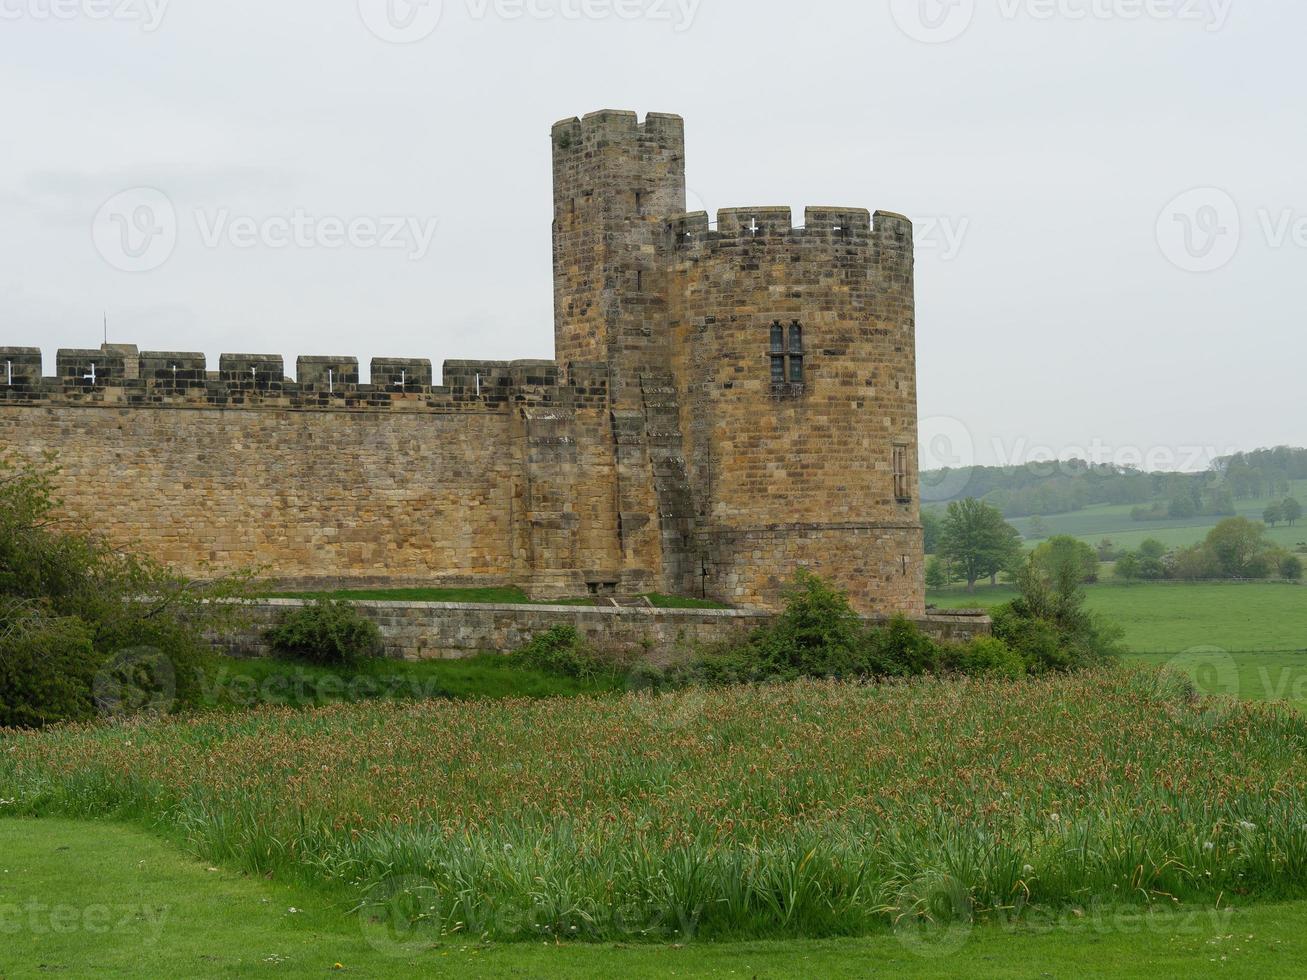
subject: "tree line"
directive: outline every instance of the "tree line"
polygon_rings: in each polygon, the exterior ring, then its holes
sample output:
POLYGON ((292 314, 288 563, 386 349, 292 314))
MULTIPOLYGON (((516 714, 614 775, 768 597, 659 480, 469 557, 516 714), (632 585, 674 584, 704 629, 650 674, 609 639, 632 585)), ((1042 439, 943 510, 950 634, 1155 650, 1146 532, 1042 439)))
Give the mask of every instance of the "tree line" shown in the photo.
MULTIPOLYGON (((1197 545, 1172 549, 1150 538, 1136 551, 1117 551, 1108 539, 1097 548, 1066 534, 1048 538, 1027 557, 1020 534, 994 505, 972 498, 951 502, 943 516, 923 514, 929 560, 926 575, 927 587, 939 589, 962 580, 971 592, 983 578, 997 584, 999 574, 1017 575, 1026 564, 1032 564, 1051 579, 1070 573, 1081 583, 1097 582, 1102 561, 1115 562, 1114 576, 1124 582, 1175 580, 1266 579, 1278 576, 1295 582, 1304 575, 1303 560, 1266 538, 1266 524, 1239 517, 1223 519, 1197 545)), ((1286 503, 1295 505, 1287 510, 1301 519, 1301 507, 1295 500, 1276 505, 1276 518, 1286 520, 1286 503)))

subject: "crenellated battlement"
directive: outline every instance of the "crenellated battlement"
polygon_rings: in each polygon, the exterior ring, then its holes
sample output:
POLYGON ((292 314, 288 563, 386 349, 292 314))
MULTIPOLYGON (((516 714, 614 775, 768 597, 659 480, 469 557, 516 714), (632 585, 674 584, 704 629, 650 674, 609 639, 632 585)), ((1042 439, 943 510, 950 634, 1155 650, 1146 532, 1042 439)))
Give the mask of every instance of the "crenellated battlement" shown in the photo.
POLYGON ((572 364, 570 380, 563 378, 555 362, 538 360, 496 361, 448 360, 443 365, 443 384, 434 386, 430 359, 373 358, 371 383, 361 384, 358 358, 342 356, 302 356, 297 359, 295 380, 286 376, 281 355, 244 353, 220 355, 218 371, 209 371, 204 353, 143 351, 130 359, 120 346, 97 350, 58 350, 56 376, 43 377, 41 350, 27 347, 0 347, 0 404, 114 405, 125 407, 269 409, 433 412, 499 410, 512 406, 561 405, 571 407, 603 407, 607 397, 607 373, 603 365, 572 364))
POLYGON ((553 125, 552 136, 556 148, 563 151, 588 147, 592 148, 597 144, 640 140, 664 146, 680 147, 684 145, 685 131, 683 119, 680 115, 650 112, 642 121, 634 111, 618 110, 601 110, 584 116, 561 120, 553 125))
POLYGON ((912 243, 912 222, 902 215, 884 211, 871 212, 861 208, 811 207, 805 209, 803 225, 794 225, 790 207, 765 207, 720 209, 714 229, 707 212, 696 212, 677 217, 668 222, 666 227, 668 243, 673 250, 685 250, 703 246, 782 239, 798 242, 819 242, 847 246, 910 248, 912 243))

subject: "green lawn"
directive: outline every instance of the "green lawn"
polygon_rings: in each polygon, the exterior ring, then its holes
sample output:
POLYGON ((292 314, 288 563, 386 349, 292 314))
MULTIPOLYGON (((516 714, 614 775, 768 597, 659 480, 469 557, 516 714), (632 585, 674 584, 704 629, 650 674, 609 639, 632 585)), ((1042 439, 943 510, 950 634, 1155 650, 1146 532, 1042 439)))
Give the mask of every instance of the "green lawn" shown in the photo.
POLYGON ((1200 649, 1184 654, 1135 654, 1127 657, 1127 662, 1153 668, 1167 668, 1178 670, 1192 678, 1198 687, 1206 693, 1253 700, 1283 702, 1294 706, 1300 711, 1307 712, 1307 653, 1228 653, 1215 649, 1200 649))
POLYGON ((1034 927, 964 926, 936 935, 883 935, 866 939, 718 944, 691 942, 676 946, 523 944, 490 946, 456 938, 440 946, 411 947, 404 936, 347 914, 319 892, 212 868, 141 830, 112 824, 0 819, 0 976, 195 977, 555 977, 584 978, 688 976, 729 978, 970 976, 991 978, 1158 977, 1284 977, 1301 975, 1307 956, 1307 903, 1269 904, 1218 910, 1197 907, 1152 915, 1073 913, 1034 927))
MULTIPOLYGON (((1275 583, 1143 584, 1128 586, 1104 583, 1087 587, 1088 606, 1124 628, 1126 644, 1135 652, 1181 652, 1197 646, 1215 646, 1231 651, 1307 650, 1307 587, 1275 583)), ((974 596, 958 588, 929 593, 928 601, 941 608, 990 608, 1015 598, 1015 590, 1008 586, 979 586, 974 596)))
POLYGON ((271 658, 243 659, 215 656, 207 661, 203 680, 202 706, 207 708, 238 709, 267 705, 307 708, 334 703, 391 698, 400 700, 537 698, 560 697, 613 691, 622 688, 621 674, 582 679, 525 667, 500 654, 487 654, 473 658, 445 661, 376 660, 353 667, 320 667, 271 658))

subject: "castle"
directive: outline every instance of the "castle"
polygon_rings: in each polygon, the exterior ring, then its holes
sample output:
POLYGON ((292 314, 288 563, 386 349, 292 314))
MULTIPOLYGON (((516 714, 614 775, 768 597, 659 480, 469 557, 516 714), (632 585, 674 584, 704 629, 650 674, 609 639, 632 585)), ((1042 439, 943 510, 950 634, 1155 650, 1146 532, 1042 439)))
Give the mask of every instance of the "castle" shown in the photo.
POLYGON ((300 357, 291 382, 278 355, 224 354, 213 372, 202 354, 115 348, 58 351, 57 377, 44 379, 39 349, 0 347, 0 447, 29 455, 58 452, 64 505, 78 519, 198 577, 253 565, 288 585, 522 585, 536 598, 667 592, 772 610, 797 569, 806 567, 843 587, 865 614, 924 613, 923 544, 918 502, 912 226, 902 215, 849 208, 810 208, 797 228, 787 207, 746 208, 686 214, 684 125, 677 115, 603 111, 553 126, 555 331, 556 362, 445 362, 438 386, 429 361, 376 358, 365 386, 354 357, 300 357))

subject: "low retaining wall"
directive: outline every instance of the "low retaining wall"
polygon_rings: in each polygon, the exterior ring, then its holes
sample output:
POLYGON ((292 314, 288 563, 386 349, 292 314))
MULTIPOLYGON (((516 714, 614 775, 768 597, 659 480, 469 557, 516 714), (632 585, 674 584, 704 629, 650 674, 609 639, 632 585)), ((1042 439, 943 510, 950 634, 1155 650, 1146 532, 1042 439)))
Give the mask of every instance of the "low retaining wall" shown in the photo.
MULTIPOLYGON (((703 610, 450 603, 364 602, 353 603, 358 611, 380 627, 388 656, 399 659, 460 659, 488 652, 504 652, 517 649, 534 636, 560 624, 573 625, 597 650, 614 655, 639 656, 650 662, 666 666, 697 648, 739 639, 771 621, 771 614, 746 610, 703 610)), ((262 633, 289 611, 309 604, 301 600, 269 599, 252 604, 249 629, 212 639, 216 648, 235 656, 252 657, 269 655, 262 633)), ((923 617, 913 620, 938 641, 961 642, 990 632, 991 623, 987 616, 966 613, 923 617)))

